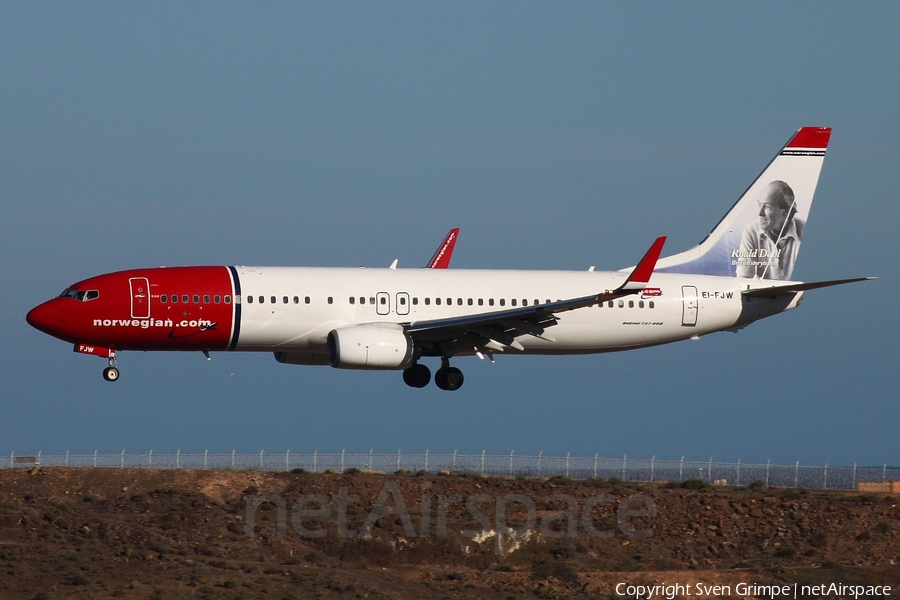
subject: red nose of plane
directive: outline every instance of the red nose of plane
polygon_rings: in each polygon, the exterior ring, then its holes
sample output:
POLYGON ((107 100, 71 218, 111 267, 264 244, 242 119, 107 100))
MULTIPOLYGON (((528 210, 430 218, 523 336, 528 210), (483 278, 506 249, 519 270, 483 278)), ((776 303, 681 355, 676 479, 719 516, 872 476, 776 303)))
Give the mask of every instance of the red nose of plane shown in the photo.
POLYGON ((33 327, 43 332, 56 337, 62 337, 66 322, 66 312, 64 308, 60 307, 59 303, 54 299, 39 305, 31 310, 26 316, 26 321, 33 327))

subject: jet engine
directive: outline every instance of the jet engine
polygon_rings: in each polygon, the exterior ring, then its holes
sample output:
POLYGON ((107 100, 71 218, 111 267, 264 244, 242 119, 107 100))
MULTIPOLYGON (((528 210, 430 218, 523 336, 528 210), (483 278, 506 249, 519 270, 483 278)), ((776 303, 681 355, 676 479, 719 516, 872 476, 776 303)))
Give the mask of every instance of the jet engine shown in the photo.
POLYGON ((415 363, 413 339, 401 329, 364 325, 334 329, 327 336, 327 361, 332 367, 347 369, 404 369, 415 363))

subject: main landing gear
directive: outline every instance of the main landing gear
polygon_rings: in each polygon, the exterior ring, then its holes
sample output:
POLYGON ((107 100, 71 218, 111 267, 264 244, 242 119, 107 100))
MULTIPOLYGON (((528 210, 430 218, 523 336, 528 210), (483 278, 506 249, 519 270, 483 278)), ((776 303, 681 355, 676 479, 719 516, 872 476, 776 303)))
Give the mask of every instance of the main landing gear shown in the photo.
MULTIPOLYGON (((449 366, 449 357, 442 357, 442 367, 435 373, 434 380, 438 388, 448 391, 454 391, 460 388, 464 381, 464 376, 460 369, 449 366)), ((431 378, 431 373, 427 366, 417 363, 403 371, 403 379, 405 383, 411 387, 420 388, 427 386, 431 378)))

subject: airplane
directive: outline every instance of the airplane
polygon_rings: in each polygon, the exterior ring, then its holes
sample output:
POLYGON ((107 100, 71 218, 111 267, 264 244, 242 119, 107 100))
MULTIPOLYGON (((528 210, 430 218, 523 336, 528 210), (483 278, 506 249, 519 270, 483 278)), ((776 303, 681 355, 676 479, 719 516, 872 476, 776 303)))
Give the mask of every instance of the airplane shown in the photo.
MULTIPOLYGON (((440 390, 457 391, 465 381, 461 370, 449 364, 453 357, 518 354, 559 355, 623 351, 685 340, 720 331, 737 331, 758 320, 797 308, 806 290, 872 279, 868 277, 805 283, 791 279, 832 129, 806 126, 796 132, 702 242, 687 251, 661 258, 665 237, 658 237, 636 266, 616 271, 543 271, 424 268, 353 268, 202 266, 144 268, 99 275, 68 286, 58 297, 38 305, 27 314, 27 322, 41 331, 75 345, 74 352, 107 358, 104 379, 118 380, 117 352, 127 350, 213 352, 272 352, 279 363, 294 365, 329 365, 338 369, 401 370, 405 384, 418 389, 427 386, 433 377, 422 359, 439 358, 440 364, 433 379, 440 390)), ((442 244, 429 266, 441 265, 441 248, 448 262, 452 245, 442 244)), ((455 242, 457 232, 451 230, 447 241, 455 242)))

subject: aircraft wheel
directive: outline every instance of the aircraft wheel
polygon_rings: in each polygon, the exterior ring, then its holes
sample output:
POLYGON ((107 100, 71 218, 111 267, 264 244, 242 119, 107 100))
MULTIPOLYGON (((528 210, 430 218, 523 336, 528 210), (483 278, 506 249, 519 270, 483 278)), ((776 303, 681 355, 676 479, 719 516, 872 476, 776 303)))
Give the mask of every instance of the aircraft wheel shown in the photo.
POLYGON ((106 367, 103 372, 103 376, 106 381, 115 382, 119 377, 119 370, 115 367, 106 367))
POLYGON ((403 371, 403 380, 408 386, 416 388, 423 388, 428 385, 431 379, 431 373, 427 366, 422 364, 415 364, 403 371))
POLYGON ((460 388, 464 381, 463 373, 458 368, 452 367, 446 367, 439 369, 435 375, 435 383, 441 390, 454 391, 460 388))

